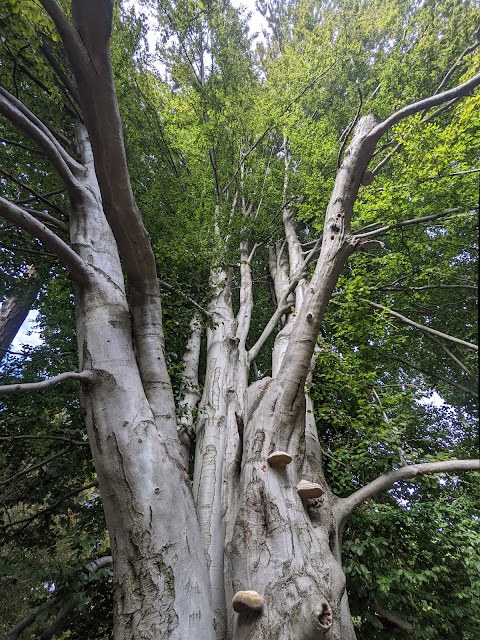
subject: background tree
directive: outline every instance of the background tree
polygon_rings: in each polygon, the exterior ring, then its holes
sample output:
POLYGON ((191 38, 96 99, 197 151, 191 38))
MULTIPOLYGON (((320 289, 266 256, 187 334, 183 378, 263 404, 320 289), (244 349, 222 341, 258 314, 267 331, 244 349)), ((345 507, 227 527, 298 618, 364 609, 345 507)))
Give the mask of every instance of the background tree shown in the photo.
POLYGON ((3 370, 10 378, 2 393, 47 389, 36 395, 6 398, 2 417, 5 445, 5 573, 18 594, 30 593, 21 622, 5 613, 9 639, 28 631, 46 638, 64 631, 79 636, 97 620, 95 638, 110 633, 101 620, 111 601, 102 581, 113 556, 114 637, 288 638, 354 638, 354 623, 365 637, 385 637, 383 626, 405 632, 419 625, 418 638, 458 632, 459 616, 474 638, 473 593, 480 583, 474 559, 476 484, 457 473, 480 468, 475 456, 474 274, 478 111, 476 14, 470 4, 340 3, 297 2, 260 4, 271 34, 252 54, 245 20, 226 3, 143 3, 158 16, 160 72, 144 46, 147 25, 132 12, 114 15, 110 3, 42 1, 43 10, 33 3, 8 4, 2 15, 4 58, 0 107, 6 132, 2 146, 6 164, 0 210, 6 221, 8 295, 28 266, 32 250, 47 249, 39 307, 44 344, 21 360, 7 358, 3 370), (439 551, 459 581, 448 604, 439 551), (418 402, 435 389, 450 404, 435 408, 418 402), (276 450, 288 452, 293 462, 281 468, 268 456, 276 450), (313 498, 301 497, 299 481, 308 481, 313 498), (354 619, 350 616, 342 564, 346 570, 354 619), (451 471, 455 475, 419 481, 420 476, 451 471), (125 147, 113 81, 117 80, 125 147), (80 366, 72 340, 75 322, 80 366), (453 529, 448 539, 438 536, 447 525, 453 529), (22 188, 37 205, 22 202, 22 188), (50 382, 20 384, 41 376, 50 382), (96 468, 93 472, 83 422, 96 468), (464 561, 452 549, 462 544, 464 561), (80 403, 72 390, 81 383, 80 403))

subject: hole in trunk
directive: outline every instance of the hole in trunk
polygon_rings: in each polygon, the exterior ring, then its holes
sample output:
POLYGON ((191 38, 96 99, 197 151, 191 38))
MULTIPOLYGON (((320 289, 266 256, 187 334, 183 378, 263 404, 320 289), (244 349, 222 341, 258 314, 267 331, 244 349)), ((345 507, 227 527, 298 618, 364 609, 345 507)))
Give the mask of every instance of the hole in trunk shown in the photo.
POLYGON ((322 605, 321 611, 318 614, 318 621, 321 627, 324 631, 328 631, 331 627, 333 622, 333 616, 331 608, 328 603, 324 602, 322 605))

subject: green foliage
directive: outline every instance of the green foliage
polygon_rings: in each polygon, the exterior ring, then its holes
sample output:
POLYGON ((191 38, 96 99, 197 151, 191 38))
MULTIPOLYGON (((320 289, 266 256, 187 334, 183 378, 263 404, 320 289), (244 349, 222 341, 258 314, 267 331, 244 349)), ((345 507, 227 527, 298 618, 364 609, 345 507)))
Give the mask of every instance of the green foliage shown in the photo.
MULTIPOLYGON (((270 28, 265 40, 253 47, 245 20, 228 2, 191 0, 159 3, 145 0, 141 7, 155 12, 158 24, 156 49, 148 50, 148 22, 133 9, 117 11, 112 38, 112 55, 132 185, 152 240, 160 279, 172 287, 163 297, 167 359, 176 394, 182 382, 182 359, 193 309, 187 298, 208 307, 210 269, 221 264, 232 269, 233 299, 238 302, 239 239, 260 244, 253 261, 255 307, 249 342, 258 338, 274 307, 268 276, 268 247, 282 238, 282 210, 287 204, 295 211, 301 240, 307 243, 320 235, 345 135, 353 123, 362 96, 360 113, 387 114, 438 89, 449 70, 445 88, 472 76, 480 64, 472 42, 478 19, 478 4, 456 0, 409 2, 402 0, 257 2, 270 28)), ((422 113, 395 126, 374 157, 375 165, 394 153, 370 186, 362 188, 354 210, 353 231, 451 211, 426 223, 394 228, 378 243, 367 244, 352 256, 339 280, 324 321, 310 392, 324 455, 324 467, 332 491, 343 497, 406 460, 413 463, 477 455, 475 353, 457 344, 438 341, 368 304, 369 300, 395 310, 416 322, 473 343, 476 324, 479 93, 438 111, 434 118, 422 113), (439 407, 424 402, 436 392, 445 402, 439 407)), ((55 593, 79 592, 79 604, 62 638, 110 638, 111 576, 100 572, 85 586, 82 573, 88 560, 108 552, 100 501, 96 488, 74 492, 96 481, 88 447, 59 440, 14 438, 22 435, 66 438, 83 443, 86 439, 73 384, 30 397, 7 398, 0 408, 0 437, 10 437, 1 450, 3 516, 0 601, 18 603, 18 610, 2 609, 2 632, 55 593)), ((480 596, 478 478, 473 476, 429 478, 396 487, 359 508, 345 531, 344 552, 352 608, 360 638, 384 639, 400 635, 373 612, 375 604, 388 608, 415 626, 417 638, 476 638, 480 632, 476 604, 480 596)), ((63 271, 36 241, 2 222, 1 299, 15 290, 17 279, 34 260, 45 282, 37 303, 43 345, 25 351, 24 360, 8 358, 0 373, 9 382, 44 378, 77 367, 73 293, 63 271)), ((56 30, 37 3, 7 1, 0 10, 0 82, 70 141, 76 106, 46 59, 42 44, 47 42, 61 68, 66 69, 56 30)), ((30 198, 35 208, 67 220, 69 203, 60 191, 41 201, 34 194, 57 192, 62 183, 32 143, 1 119, 0 164, 13 178, 0 174, 1 195, 15 201, 30 198)), ((269 375, 272 337, 256 362, 261 374, 269 375)), ((50 612, 44 612, 30 638, 47 626, 50 612)))
POLYGON ((397 490, 380 502, 376 501, 365 504, 351 520, 344 537, 345 563, 353 615, 357 614, 361 620, 358 637, 378 639, 402 635, 374 613, 375 603, 391 610, 415 627, 415 637, 425 639, 458 637, 458 627, 462 628, 461 637, 471 640, 477 637, 480 630, 480 621, 476 603, 480 589, 479 548, 478 476, 474 475, 460 479, 439 478, 433 481, 422 481, 411 490, 408 501, 403 490, 397 490))

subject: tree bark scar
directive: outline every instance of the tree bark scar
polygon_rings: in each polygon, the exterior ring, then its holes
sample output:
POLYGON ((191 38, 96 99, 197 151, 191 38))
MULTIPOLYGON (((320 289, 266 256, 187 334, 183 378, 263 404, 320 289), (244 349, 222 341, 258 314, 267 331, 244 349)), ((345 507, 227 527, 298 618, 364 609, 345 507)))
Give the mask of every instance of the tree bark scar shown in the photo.
POLYGON ((253 415, 258 408, 269 386, 269 384, 273 379, 269 377, 266 377, 258 381, 253 382, 248 388, 246 394, 244 415, 247 426, 253 416, 253 415))
POLYGON ((92 409, 92 414, 91 421, 94 438, 96 447, 100 455, 104 454, 103 453, 100 435, 98 425, 97 427, 96 417, 92 409))
POLYGON ((235 412, 235 416, 239 437, 239 441, 236 458, 236 460, 241 466, 243 455, 244 430, 244 424, 243 417, 235 412))

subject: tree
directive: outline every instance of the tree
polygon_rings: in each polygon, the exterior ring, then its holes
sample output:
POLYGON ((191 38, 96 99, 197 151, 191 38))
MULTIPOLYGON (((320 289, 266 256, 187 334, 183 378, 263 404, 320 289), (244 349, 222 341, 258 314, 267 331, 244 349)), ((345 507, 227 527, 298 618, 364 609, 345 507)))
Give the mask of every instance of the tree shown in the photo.
MULTIPOLYGON (((429 287, 458 287, 459 274, 470 279, 473 247, 450 240, 452 229, 471 239, 471 229, 461 227, 477 206, 448 187, 438 211, 439 194, 409 195, 379 221, 393 200, 392 191, 371 197, 370 186, 384 167, 393 186, 419 155, 446 164, 450 173, 473 171, 471 149, 460 141, 454 162, 437 149, 472 135, 472 112, 479 96, 468 97, 480 82, 472 72, 476 43, 461 40, 449 44, 442 79, 434 64, 422 81, 414 73, 407 89, 408 104, 395 110, 383 102, 374 103, 376 82, 390 86, 406 47, 417 45, 425 62, 444 44, 421 30, 428 24, 429 3, 416 11, 397 2, 383 11, 380 31, 359 27, 349 50, 339 15, 348 27, 362 23, 373 5, 286 3, 284 14, 275 14, 274 47, 257 53, 257 71, 248 48, 245 25, 228 3, 158 5, 167 81, 132 63, 118 64, 119 74, 140 92, 140 104, 152 125, 147 132, 133 126, 137 107, 130 94, 120 97, 126 133, 125 148, 109 45, 114 20, 113 2, 41 0, 41 11, 34 2, 5 9, 4 25, 16 32, 19 43, 5 42, 11 73, 0 88, 0 109, 9 132, 24 152, 25 138, 41 153, 40 163, 12 154, 7 142, 9 160, 34 185, 41 212, 22 206, 19 179, 9 179, 0 200, 0 215, 55 257, 72 279, 79 368, 31 384, 20 379, 0 388, 4 395, 45 390, 70 379, 80 387, 80 412, 87 431, 112 551, 76 570, 80 586, 113 558, 114 634, 116 638, 355 638, 342 568, 342 535, 353 510, 397 483, 426 475, 479 470, 479 460, 436 458, 411 450, 412 464, 405 464, 401 440, 410 440, 421 410, 407 397, 407 367, 462 394, 460 401, 452 394, 469 422, 474 394, 472 329, 446 316, 442 308, 434 315, 429 287), (352 478, 326 476, 328 455, 336 455, 332 425, 323 415, 347 404, 352 424, 344 426, 337 451, 355 434, 359 448, 375 443, 388 454, 378 458, 365 483, 355 467, 364 465, 365 457, 352 461, 352 478), (444 251, 451 257, 445 280, 424 283, 412 272, 404 289, 404 257, 390 231, 422 230, 412 237, 421 263, 432 264, 430 244, 437 235, 449 237, 444 251), (171 338, 185 348, 184 357, 166 351, 161 307, 161 288, 175 295, 181 289, 190 338, 171 338), (372 104, 382 116, 360 113, 348 121, 344 90, 357 80, 372 89, 372 104), (342 399, 337 387, 361 370, 371 382, 342 399), (328 358, 346 361, 328 398, 328 358), (389 416, 402 401, 409 407, 401 435, 389 416), (255 280, 253 270, 269 275, 273 306, 255 280), (386 238, 392 256, 368 257, 378 238, 386 238), (395 399, 375 388, 388 383, 402 385, 405 395, 395 399), (354 61, 329 77, 339 51, 354 61), (193 244, 169 250, 172 236, 185 234, 193 244), (315 194, 315 166, 331 193, 315 194), (357 316, 369 309, 382 312, 367 324, 357 316), (458 368, 447 376, 432 360, 440 351, 442 366, 458 368), (393 339, 390 317, 407 328, 393 339), (132 189, 144 206, 152 244, 132 189), (193 493, 189 476, 189 457, 194 457, 193 493), (420 352, 416 330, 430 346, 420 352), (162 202, 162 219, 153 219, 152 211, 162 202), (175 385, 175 363, 185 371, 175 385), (403 310, 417 290, 409 317, 403 310), (254 297, 264 301, 254 316, 254 297), (45 192, 61 198, 63 210, 45 192), (402 147, 409 161, 397 162, 402 147), (207 229, 211 240, 196 240, 207 229), (340 308, 326 317, 327 305, 340 308), (366 349, 376 353, 369 366, 366 349)), ((41 637, 52 637, 77 603, 59 591, 49 603, 58 610, 55 619, 41 637)), ((139 23, 117 23, 124 44, 113 55, 114 66, 139 23)), ((13 522, 16 532, 56 505, 38 508, 13 522)), ((453 13, 471 40, 473 18, 470 11, 453 13)), ((37 611, 9 631, 14 639, 41 615, 37 611)), ((397 616, 377 605, 377 615, 400 628, 397 616)), ((64 494, 68 498, 93 488, 96 479, 64 494)), ((452 20, 452 7, 447 2, 439 19, 452 20)), ((7 268, 21 274, 24 264, 15 260, 7 268)), ((71 414, 67 411, 55 419, 66 424, 71 414)), ((414 166, 416 178, 430 179, 414 166)))

